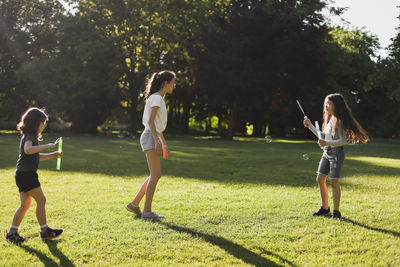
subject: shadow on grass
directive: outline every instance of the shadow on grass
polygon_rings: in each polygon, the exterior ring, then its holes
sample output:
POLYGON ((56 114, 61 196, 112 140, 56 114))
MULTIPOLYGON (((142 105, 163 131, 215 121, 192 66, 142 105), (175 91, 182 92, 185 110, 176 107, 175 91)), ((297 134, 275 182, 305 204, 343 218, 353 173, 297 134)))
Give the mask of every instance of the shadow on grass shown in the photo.
POLYGON ((60 240, 46 240, 45 242, 53 256, 57 257, 60 261, 60 265, 63 266, 69 266, 67 267, 75 266, 68 257, 65 256, 62 251, 59 250, 57 246, 58 242, 60 242, 60 240))
POLYGON ((43 253, 35 249, 24 244, 17 245, 26 251, 30 254, 34 255, 39 258, 39 259, 44 265, 45 266, 65 266, 70 267, 75 266, 57 247, 57 242, 58 244, 59 240, 46 240, 48 241, 44 241, 48 247, 53 256, 57 257, 60 261, 59 265, 58 263, 57 263, 52 259, 47 256, 43 253))
MULTIPOLYGON (((247 249, 224 238, 196 231, 192 229, 168 223, 157 220, 153 222, 161 224, 171 229, 180 233, 185 233, 189 234, 195 238, 200 238, 207 242, 217 246, 224 250, 236 258, 241 260, 248 264, 255 266, 282 266, 259 255, 247 249)), ((291 266, 296 266, 296 265, 280 256, 272 252, 267 251, 263 250, 264 253, 277 258, 281 261, 291 266)))
POLYGON ((366 229, 375 231, 387 234, 389 234, 395 237, 400 237, 400 232, 398 232, 391 230, 383 229, 366 225, 355 221, 348 218, 342 217, 342 219, 341 220, 348 223, 362 227, 366 229))
POLYGON ((49 266, 58 266, 58 264, 52 259, 47 256, 43 253, 39 251, 24 244, 20 244, 19 247, 20 247, 30 254, 36 256, 46 267, 49 266))

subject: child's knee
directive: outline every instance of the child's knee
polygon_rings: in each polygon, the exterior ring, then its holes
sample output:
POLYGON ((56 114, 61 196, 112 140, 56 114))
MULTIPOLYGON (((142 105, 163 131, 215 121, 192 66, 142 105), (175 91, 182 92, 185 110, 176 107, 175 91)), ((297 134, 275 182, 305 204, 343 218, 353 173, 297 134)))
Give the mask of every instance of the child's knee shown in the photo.
POLYGON ((340 188, 339 181, 336 179, 332 179, 331 181, 331 185, 333 189, 337 189, 340 188))
POLYGON ((316 180, 317 183, 320 184, 324 184, 326 180, 326 178, 320 175, 317 175, 316 180))
POLYGON ((44 206, 46 203, 46 197, 44 196, 38 199, 36 199, 36 202, 38 206, 44 206))

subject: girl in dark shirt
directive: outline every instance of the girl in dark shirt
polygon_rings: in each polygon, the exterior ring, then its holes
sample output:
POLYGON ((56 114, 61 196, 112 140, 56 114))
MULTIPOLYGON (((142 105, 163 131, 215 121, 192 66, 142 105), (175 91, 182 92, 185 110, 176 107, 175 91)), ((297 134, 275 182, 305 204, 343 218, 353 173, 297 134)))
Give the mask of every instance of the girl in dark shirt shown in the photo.
POLYGON ((54 149, 59 139, 54 143, 50 143, 45 145, 39 145, 38 141, 42 141, 42 133, 46 125, 48 117, 44 110, 37 108, 29 108, 23 115, 17 127, 21 134, 23 134, 20 144, 19 155, 15 175, 15 180, 19 190, 21 203, 19 208, 15 212, 10 229, 6 234, 6 240, 13 242, 23 242, 25 239, 18 234, 18 229, 21 222, 30 206, 33 197, 37 203, 36 212, 36 216, 41 229, 40 233, 41 239, 48 239, 57 237, 64 231, 60 229, 51 229, 47 224, 45 206, 46 199, 41 188, 37 172, 40 160, 46 160, 62 156, 62 153, 55 152, 47 153, 39 153, 41 150, 54 149))

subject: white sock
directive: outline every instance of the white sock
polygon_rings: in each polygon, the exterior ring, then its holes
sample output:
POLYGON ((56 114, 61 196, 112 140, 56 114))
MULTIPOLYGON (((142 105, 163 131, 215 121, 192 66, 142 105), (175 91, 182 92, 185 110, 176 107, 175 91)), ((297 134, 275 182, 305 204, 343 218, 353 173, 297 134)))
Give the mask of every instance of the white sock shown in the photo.
POLYGON ((10 235, 17 233, 18 231, 19 226, 17 226, 11 225, 8 233, 10 235))
POLYGON ((47 231, 48 227, 48 225, 46 224, 42 226, 40 226, 40 228, 42 233, 45 233, 47 231))

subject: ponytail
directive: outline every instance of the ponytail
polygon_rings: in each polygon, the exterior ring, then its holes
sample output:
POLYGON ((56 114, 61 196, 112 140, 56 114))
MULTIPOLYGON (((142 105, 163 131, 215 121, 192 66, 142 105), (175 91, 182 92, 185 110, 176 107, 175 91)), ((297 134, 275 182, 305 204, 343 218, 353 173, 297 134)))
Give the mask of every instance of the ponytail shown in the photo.
POLYGON ((176 76, 175 72, 165 70, 157 73, 153 73, 150 79, 148 80, 144 94, 146 100, 153 94, 159 91, 163 88, 165 82, 171 82, 176 76))

